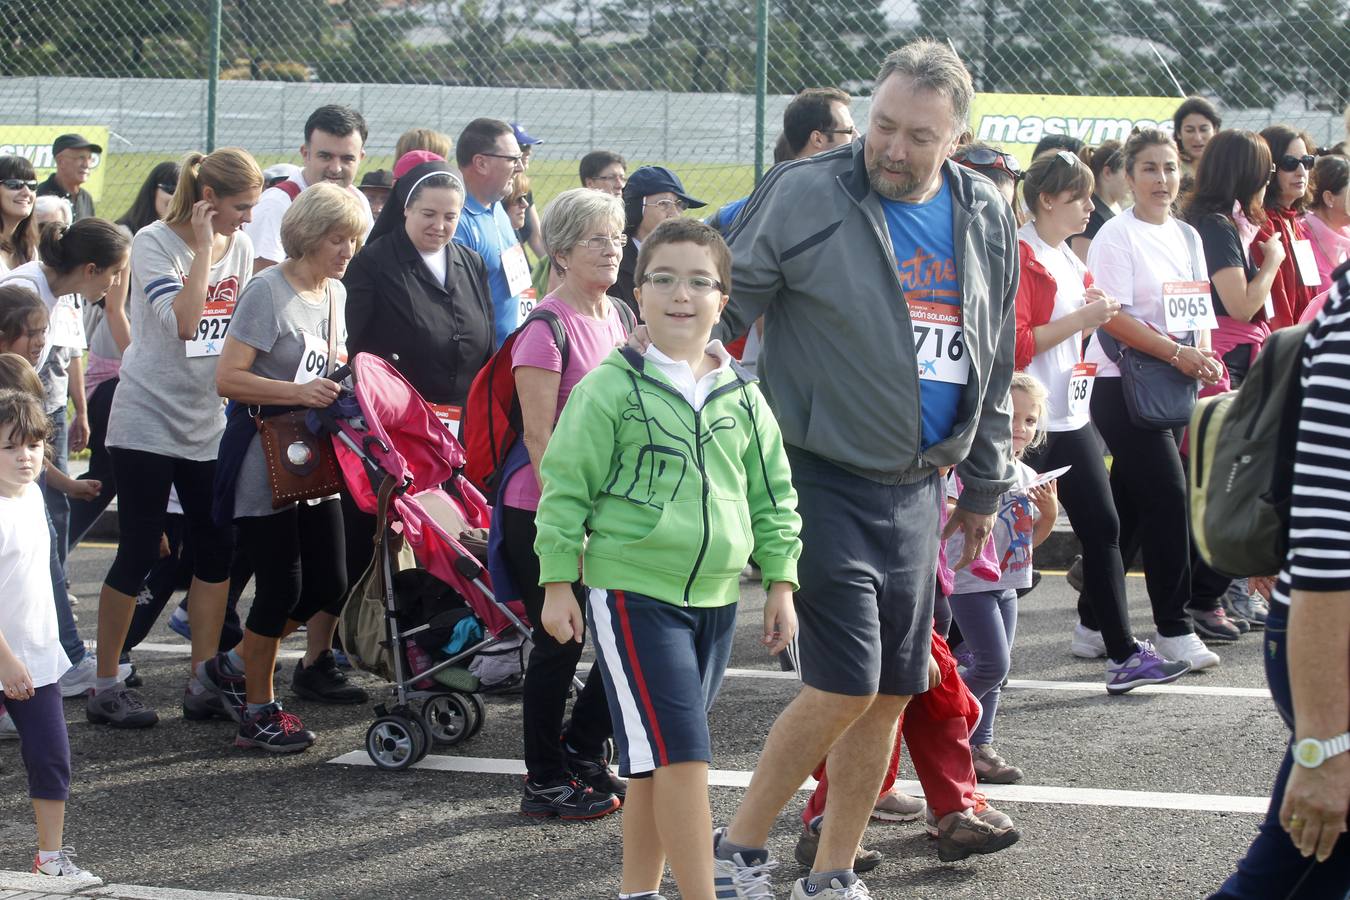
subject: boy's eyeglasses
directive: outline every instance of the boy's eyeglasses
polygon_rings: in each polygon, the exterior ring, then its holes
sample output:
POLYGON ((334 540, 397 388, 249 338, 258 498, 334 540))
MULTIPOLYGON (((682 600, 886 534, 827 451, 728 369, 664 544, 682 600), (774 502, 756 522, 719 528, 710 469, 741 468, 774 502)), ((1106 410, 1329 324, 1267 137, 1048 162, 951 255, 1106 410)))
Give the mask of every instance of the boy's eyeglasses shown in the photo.
POLYGON ((17 191, 26 188, 31 191, 35 192, 39 183, 35 180, 27 180, 12 178, 1 180, 0 185, 10 190, 17 191))
POLYGON ((623 233, 618 235, 596 235, 581 241, 577 242, 576 246, 580 246, 592 251, 601 252, 610 248, 623 249, 628 242, 628 236, 623 233))
POLYGON ((1281 171, 1294 173, 1300 165, 1306 170, 1311 171, 1315 165, 1316 157, 1309 155, 1304 155, 1300 157, 1287 154, 1280 158, 1276 164, 1281 171))
POLYGON ((988 168, 1004 171, 1016 181, 1024 176, 1015 157, 1005 152, 985 147, 968 148, 960 148, 953 155, 953 160, 968 167, 977 169, 988 168))
POLYGON ((655 292, 661 294, 672 294, 680 283, 684 283, 692 296, 702 296, 722 290, 722 285, 720 281, 707 276, 698 275, 683 277, 664 272, 647 273, 643 280, 655 292))

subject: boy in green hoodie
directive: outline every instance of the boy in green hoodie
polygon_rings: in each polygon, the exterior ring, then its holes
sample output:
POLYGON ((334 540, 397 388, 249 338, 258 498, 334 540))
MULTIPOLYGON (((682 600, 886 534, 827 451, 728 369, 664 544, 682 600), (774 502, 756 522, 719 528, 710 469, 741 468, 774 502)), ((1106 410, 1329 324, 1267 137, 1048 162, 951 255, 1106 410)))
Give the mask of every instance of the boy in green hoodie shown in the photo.
POLYGON ((762 570, 767 591, 763 643, 773 655, 785 648, 797 630, 793 605, 800 524, 788 464, 776 423, 754 381, 709 334, 729 296, 731 253, 716 230, 691 219, 664 222, 643 241, 636 266, 636 296, 652 342, 645 353, 623 347, 580 381, 568 400, 543 458, 535 549, 546 594, 541 623, 557 641, 582 640, 585 618, 570 588, 580 569, 589 591, 587 608, 613 716, 622 776, 631 778, 625 803, 622 898, 656 898, 667 858, 682 896, 690 900, 715 898, 707 774, 712 755, 706 718, 729 659, 741 571, 752 553, 762 570))

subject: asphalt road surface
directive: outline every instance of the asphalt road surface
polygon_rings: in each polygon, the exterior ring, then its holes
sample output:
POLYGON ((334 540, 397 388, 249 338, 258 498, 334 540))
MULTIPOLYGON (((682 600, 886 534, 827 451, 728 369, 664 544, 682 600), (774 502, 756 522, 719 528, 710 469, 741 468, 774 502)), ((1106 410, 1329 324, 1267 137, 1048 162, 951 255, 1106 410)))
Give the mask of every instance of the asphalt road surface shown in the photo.
MULTIPOLYGON (((66 702, 75 770, 66 836, 84 864, 110 882, 300 898, 608 898, 617 890, 621 832, 619 815, 588 824, 541 822, 518 815, 519 775, 490 773, 518 765, 521 750, 519 697, 491 697, 482 733, 458 747, 438 749, 418 769, 397 773, 330 761, 363 749, 370 707, 326 707, 291 698, 291 661, 283 661, 277 694, 320 738, 302 755, 278 758, 232 748, 233 725, 184 721, 178 708, 186 674, 185 642, 165 627, 166 614, 135 661, 146 682, 143 692, 163 717, 154 729, 121 733, 87 724, 81 701, 66 702)), ((995 745, 1027 774, 1021 786, 987 789, 993 803, 1016 819, 1022 842, 1002 853, 944 865, 919 825, 871 825, 865 841, 888 857, 866 880, 876 898, 1189 898, 1205 896, 1230 872, 1255 832, 1286 736, 1264 689, 1259 632, 1220 650, 1222 666, 1185 677, 1174 689, 1109 698, 1100 687, 1105 667, 1068 654, 1073 598, 1062 577, 1052 574, 1022 604, 1010 686, 1003 694, 995 745)), ((755 642, 763 591, 746 582, 732 668, 728 676, 710 721, 719 785, 710 789, 715 822, 731 817, 772 721, 796 690, 755 642)), ((0 742, 0 870, 27 869, 32 852, 31 816, 16 742, 0 742)), ((71 569, 83 635, 95 633, 97 588, 112 558, 111 547, 93 544, 76 550, 71 569)), ((780 817, 771 839, 780 898, 802 873, 790 857, 800 828, 796 801, 780 817)), ((1137 634, 1151 635, 1142 578, 1128 579, 1137 634)), ((363 673, 356 676, 374 692, 383 684, 363 673)), ((906 759, 901 778, 914 778, 906 759)))

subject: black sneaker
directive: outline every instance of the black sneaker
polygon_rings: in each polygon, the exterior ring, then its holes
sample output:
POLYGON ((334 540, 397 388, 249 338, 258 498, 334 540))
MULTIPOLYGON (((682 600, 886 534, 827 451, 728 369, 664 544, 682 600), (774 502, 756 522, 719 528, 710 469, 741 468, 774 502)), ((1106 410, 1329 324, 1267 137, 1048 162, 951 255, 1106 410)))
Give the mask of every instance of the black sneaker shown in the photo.
POLYGON ((126 665, 130 667, 129 673, 123 680, 124 684, 129 688, 141 688, 143 685, 143 680, 139 674, 129 654, 123 653, 120 658, 119 662, 119 666, 126 665))
POLYGON ((282 709, 279 703, 273 702, 264 707, 254 716, 245 718, 241 723, 234 743, 237 748, 246 749, 258 748, 273 753, 289 753, 302 752, 316 741, 316 734, 306 729, 298 717, 282 709))
POLYGON ((220 695, 209 689, 194 695, 189 688, 185 688, 182 703, 183 719, 190 721, 206 721, 217 719, 233 721, 234 717, 229 713, 220 695))
POLYGON ((348 678, 338 666, 331 651, 326 651, 310 667, 305 667, 302 659, 297 661, 291 687, 297 696, 315 702, 334 704, 361 704, 367 702, 368 696, 365 690, 349 683, 348 678))
POLYGON ((576 752, 564 741, 564 751, 569 772, 580 783, 591 788, 599 795, 613 794, 622 802, 626 797, 626 782, 617 776, 609 766, 601 759, 576 752))
POLYGON ((237 722, 243 722, 247 706, 245 677, 232 671, 226 661, 226 654, 218 654, 201 665, 199 679, 208 692, 218 697, 221 702, 221 707, 231 719, 237 722))
POLYGON ((528 816, 544 818, 555 817, 565 820, 587 820, 602 817, 618 810, 620 806, 620 800, 612 794, 600 794, 577 781, 569 779, 550 783, 537 783, 528 778, 524 782, 523 795, 520 806, 521 813, 528 816))

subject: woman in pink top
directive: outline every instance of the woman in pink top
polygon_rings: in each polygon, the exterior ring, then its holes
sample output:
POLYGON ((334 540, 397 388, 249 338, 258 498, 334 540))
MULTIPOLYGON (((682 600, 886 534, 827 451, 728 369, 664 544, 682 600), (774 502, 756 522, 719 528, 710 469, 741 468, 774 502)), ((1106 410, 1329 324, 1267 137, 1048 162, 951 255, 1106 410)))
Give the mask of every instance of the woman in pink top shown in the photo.
POLYGON ((1332 284, 1331 273, 1350 257, 1350 159, 1339 155, 1330 154, 1319 157, 1313 171, 1311 186, 1312 200, 1304 220, 1308 230, 1321 281, 1316 294, 1324 296, 1332 284))
MULTIPOLYGON (((507 475, 498 501, 505 563, 535 627, 523 691, 524 751, 528 772, 520 809, 523 814, 569 820, 596 818, 618 809, 626 787, 607 767, 602 749, 613 732, 606 697, 599 670, 594 665, 575 703, 570 723, 564 728, 567 695, 583 648, 581 643, 558 644, 539 624, 545 594, 539 584, 539 564, 533 549, 540 488, 536 473, 560 413, 573 387, 626 339, 628 318, 619 309, 621 302, 606 295, 616 279, 625 242, 623 205, 619 199, 595 190, 580 188, 560 193, 545 210, 541 233, 554 271, 561 274, 561 284, 536 307, 513 345, 512 364, 523 424, 521 445, 514 449, 502 471, 507 475), (558 323, 565 338, 565 353, 558 345, 548 314, 558 323)), ((579 581, 574 586, 580 601, 583 588, 579 581)))

